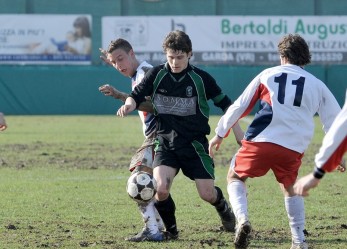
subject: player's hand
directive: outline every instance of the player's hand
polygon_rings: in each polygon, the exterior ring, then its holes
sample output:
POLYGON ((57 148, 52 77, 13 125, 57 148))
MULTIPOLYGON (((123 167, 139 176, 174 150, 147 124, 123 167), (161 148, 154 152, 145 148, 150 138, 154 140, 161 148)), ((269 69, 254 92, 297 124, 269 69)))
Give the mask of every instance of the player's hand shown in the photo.
POLYGON ((106 85, 103 85, 99 87, 99 91, 102 93, 106 96, 113 96, 114 88, 108 84, 104 84, 106 85))
POLYGON ((7 126, 3 113, 0 113, 0 131, 4 131, 7 127, 7 126))
POLYGON ((298 180, 294 185, 294 192, 298 195, 303 196, 305 197, 309 195, 309 191, 311 188, 315 188, 319 183, 320 181, 321 180, 314 177, 313 173, 310 174, 305 176, 298 180))
POLYGON ((342 159, 341 163, 337 166, 337 170, 341 172, 345 172, 346 170, 346 163, 344 159, 342 159))
POLYGON ((118 116, 123 117, 127 116, 131 111, 132 111, 131 106, 124 104, 126 105, 123 105, 118 109, 117 114, 118 116))
POLYGON ((209 154, 212 158, 214 157, 213 148, 217 151, 218 151, 223 140, 224 139, 216 135, 209 141, 209 154))
POLYGON ((0 131, 4 131, 7 127, 7 125, 4 125, 0 124, 0 131))
POLYGON ((134 99, 130 97, 128 97, 125 102, 125 104, 120 107, 117 112, 117 115, 121 117, 125 117, 128 114, 134 110, 135 110, 136 106, 136 103, 134 99))
POLYGON ((107 58, 107 51, 101 48, 99 48, 100 54, 101 52, 100 59, 106 63, 107 64, 111 66, 112 66, 112 65, 111 61, 107 58))
POLYGON ((99 87, 99 91, 105 95, 106 96, 111 96, 117 99, 121 99, 122 95, 120 91, 119 91, 115 88, 114 87, 109 85, 110 84, 107 84, 103 85, 99 87))

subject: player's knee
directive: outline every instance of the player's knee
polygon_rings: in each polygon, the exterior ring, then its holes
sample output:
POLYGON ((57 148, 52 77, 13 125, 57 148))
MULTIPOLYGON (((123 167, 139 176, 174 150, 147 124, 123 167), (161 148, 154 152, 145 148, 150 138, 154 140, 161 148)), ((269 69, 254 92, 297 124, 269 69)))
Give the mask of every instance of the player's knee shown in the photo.
POLYGON ((165 187, 158 186, 157 188, 157 192, 156 195, 158 200, 161 201, 167 199, 170 193, 169 192, 165 187))
POLYGON ((214 202, 216 198, 216 194, 213 188, 211 191, 203 191, 199 193, 201 199, 209 203, 213 203, 214 202))
POLYGON ((234 181, 243 181, 243 182, 248 178, 240 178, 233 170, 229 170, 229 171, 227 175, 227 184, 229 184, 234 181))

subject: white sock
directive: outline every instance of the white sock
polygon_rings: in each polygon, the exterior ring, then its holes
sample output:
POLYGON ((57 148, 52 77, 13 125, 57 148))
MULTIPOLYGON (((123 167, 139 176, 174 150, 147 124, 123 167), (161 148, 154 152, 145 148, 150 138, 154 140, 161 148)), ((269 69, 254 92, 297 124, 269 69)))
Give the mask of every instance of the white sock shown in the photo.
POLYGON ((242 222, 243 221, 248 220, 248 210, 247 195, 247 191, 246 186, 244 182, 240 180, 234 180, 228 184, 227 189, 229 196, 229 200, 234 213, 236 218, 238 222, 242 222))
POLYGON ((139 204, 138 206, 142 216, 143 220, 145 223, 145 227, 150 230, 151 233, 154 234, 158 232, 159 231, 156 216, 156 210, 154 206, 154 202, 152 199, 147 205, 139 204))
POLYGON ((290 197, 285 197, 285 207, 288 215, 290 228, 291 229, 292 239, 293 243, 303 243, 305 240, 304 230, 305 226, 305 218, 304 201, 303 197, 299 196, 294 196, 290 197))

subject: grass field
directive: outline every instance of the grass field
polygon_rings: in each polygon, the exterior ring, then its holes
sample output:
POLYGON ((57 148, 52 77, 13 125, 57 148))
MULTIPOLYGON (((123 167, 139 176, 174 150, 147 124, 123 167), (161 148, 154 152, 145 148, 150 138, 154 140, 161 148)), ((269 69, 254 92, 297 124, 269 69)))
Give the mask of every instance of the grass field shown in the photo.
MULTIPOLYGON (((217 214, 212 207, 199 199, 194 184, 180 173, 174 182, 172 194, 177 206, 177 220, 180 232, 180 240, 160 243, 128 243, 123 238, 139 231, 142 227, 140 215, 134 203, 125 193, 125 184, 129 174, 127 169, 129 159, 143 138, 138 116, 131 116, 123 119, 112 116, 7 116, 8 130, 0 134, 0 248, 173 248, 232 248, 233 235, 219 230, 220 221, 217 214)), ((319 249, 340 249, 347 248, 347 207, 346 175, 333 173, 326 176, 319 187, 313 190, 309 197, 305 199, 306 211, 306 226, 310 248, 319 249)), ((247 180, 250 218, 254 229, 252 242, 249 248, 290 248, 290 236, 288 222, 284 208, 283 197, 271 173, 262 178, 247 180)), ((216 185, 220 186, 226 195, 226 173, 228 169, 228 159, 238 148, 232 136, 224 141, 223 146, 216 156, 216 185)), ((310 172, 313 167, 313 155, 318 149, 323 135, 320 125, 317 125, 314 139, 306 153, 300 175, 310 172)), ((219 117, 211 117, 211 126, 213 130, 219 117)), ((240 123, 245 128, 247 123, 240 123)))

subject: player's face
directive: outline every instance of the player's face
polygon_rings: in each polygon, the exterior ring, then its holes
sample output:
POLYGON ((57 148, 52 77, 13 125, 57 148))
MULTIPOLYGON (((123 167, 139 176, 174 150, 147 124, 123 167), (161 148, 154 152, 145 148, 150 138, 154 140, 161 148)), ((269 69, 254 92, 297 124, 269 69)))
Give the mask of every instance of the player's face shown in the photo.
POLYGON ((110 55, 109 53, 107 57, 110 62, 111 62, 113 67, 117 70, 123 75, 127 77, 132 77, 136 70, 135 60, 136 61, 134 53, 132 50, 127 53, 127 52, 121 49, 115 49, 110 55))
POLYGON ((188 53, 180 51, 175 51, 170 49, 166 51, 166 57, 171 69, 173 73, 179 73, 186 69, 188 65, 189 59, 191 56, 191 52, 188 53))

